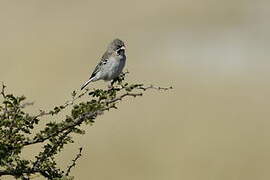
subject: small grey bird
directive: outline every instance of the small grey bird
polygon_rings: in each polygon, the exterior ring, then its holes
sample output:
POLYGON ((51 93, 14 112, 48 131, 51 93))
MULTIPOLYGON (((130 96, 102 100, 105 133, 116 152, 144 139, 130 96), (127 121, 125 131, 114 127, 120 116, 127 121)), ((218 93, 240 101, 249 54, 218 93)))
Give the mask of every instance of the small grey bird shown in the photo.
POLYGON ((121 73, 125 65, 126 60, 125 51, 125 45, 123 41, 119 39, 114 39, 108 46, 106 51, 103 55, 99 63, 98 63, 89 79, 82 85, 81 90, 85 87, 91 82, 102 80, 108 81, 116 79, 121 73))

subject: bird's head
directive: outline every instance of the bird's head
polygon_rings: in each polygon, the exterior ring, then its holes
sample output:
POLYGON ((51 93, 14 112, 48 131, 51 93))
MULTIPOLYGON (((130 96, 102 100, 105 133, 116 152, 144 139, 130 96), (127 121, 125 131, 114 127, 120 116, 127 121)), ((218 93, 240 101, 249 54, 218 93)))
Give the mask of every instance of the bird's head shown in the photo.
POLYGON ((108 51, 115 52, 119 55, 123 55, 125 52, 125 47, 126 49, 124 42, 122 40, 118 39, 114 39, 109 45, 108 47, 108 51))

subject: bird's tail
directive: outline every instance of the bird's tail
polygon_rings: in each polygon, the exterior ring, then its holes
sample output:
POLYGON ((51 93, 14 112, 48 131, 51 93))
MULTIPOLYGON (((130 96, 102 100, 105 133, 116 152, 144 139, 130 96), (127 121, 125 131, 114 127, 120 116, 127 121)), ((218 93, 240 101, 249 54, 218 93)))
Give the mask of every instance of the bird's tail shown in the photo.
POLYGON ((92 83, 92 79, 87 80, 82 86, 81 89, 82 91, 91 81, 92 83))

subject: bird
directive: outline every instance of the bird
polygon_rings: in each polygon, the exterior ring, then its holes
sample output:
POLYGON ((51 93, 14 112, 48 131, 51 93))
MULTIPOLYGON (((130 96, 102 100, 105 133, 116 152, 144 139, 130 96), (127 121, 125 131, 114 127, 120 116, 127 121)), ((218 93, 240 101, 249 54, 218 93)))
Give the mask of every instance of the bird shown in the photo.
POLYGON ((83 90, 90 82, 94 82, 100 80, 109 81, 117 79, 122 72, 124 67, 126 63, 126 57, 125 52, 126 48, 125 43, 121 40, 117 38, 116 38, 108 45, 107 49, 101 58, 100 62, 97 64, 89 79, 81 86, 81 90, 83 90))

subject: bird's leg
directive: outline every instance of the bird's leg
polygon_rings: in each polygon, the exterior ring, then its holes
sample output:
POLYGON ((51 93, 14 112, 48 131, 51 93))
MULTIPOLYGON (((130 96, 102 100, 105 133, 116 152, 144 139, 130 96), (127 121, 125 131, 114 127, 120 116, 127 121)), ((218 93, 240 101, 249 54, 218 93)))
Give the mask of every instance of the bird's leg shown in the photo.
POLYGON ((113 79, 111 82, 111 86, 115 85, 114 84, 117 80, 117 78, 113 79))
POLYGON ((116 79, 113 79, 109 85, 108 84, 108 89, 113 89, 115 87, 113 86, 116 81, 116 79))
POLYGON ((111 81, 110 85, 108 85, 109 90, 110 89, 114 89, 114 85, 113 87, 114 83, 118 82, 118 84, 121 84, 122 80, 120 76, 118 77, 117 77, 111 81))

